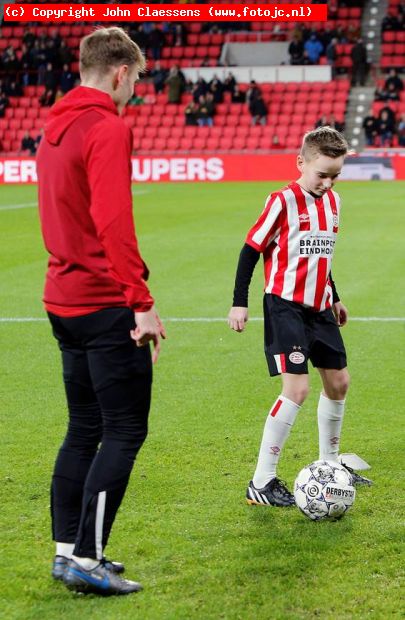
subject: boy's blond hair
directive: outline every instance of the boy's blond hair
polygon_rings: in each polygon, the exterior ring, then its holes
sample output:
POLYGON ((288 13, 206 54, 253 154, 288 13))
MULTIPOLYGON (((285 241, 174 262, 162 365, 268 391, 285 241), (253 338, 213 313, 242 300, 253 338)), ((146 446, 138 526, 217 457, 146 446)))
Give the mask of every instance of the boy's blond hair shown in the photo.
POLYGON ((139 47, 128 35, 122 28, 116 27, 100 28, 83 38, 80 43, 80 58, 79 65, 81 74, 85 74, 89 72, 94 72, 100 74, 107 72, 112 67, 123 65, 136 66, 139 72, 143 72, 146 67, 146 60, 139 47))
POLYGON ((324 155, 334 159, 349 154, 349 146, 344 136, 337 130, 329 126, 323 126, 308 132, 304 136, 301 149, 300 154, 304 159, 308 160, 312 159, 318 155, 324 155))

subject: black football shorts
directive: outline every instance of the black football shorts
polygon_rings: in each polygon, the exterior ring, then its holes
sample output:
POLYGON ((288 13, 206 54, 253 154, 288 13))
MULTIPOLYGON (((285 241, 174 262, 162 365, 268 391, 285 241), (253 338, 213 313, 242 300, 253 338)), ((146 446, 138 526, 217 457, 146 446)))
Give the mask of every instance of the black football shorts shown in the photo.
POLYGON ((331 309, 318 312, 272 294, 265 294, 263 303, 264 311, 264 325, 265 353, 269 370, 271 377, 282 373, 303 374, 308 374, 308 358, 314 367, 329 369, 341 369, 347 366, 346 352, 339 328, 331 309))

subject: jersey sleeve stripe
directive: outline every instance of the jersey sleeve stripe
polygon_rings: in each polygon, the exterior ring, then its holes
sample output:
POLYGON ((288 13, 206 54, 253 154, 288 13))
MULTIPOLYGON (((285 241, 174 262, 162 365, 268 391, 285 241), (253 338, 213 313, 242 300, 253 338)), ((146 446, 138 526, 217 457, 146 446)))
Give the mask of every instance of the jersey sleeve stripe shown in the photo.
POLYGON ((282 203, 278 194, 275 194, 270 196, 262 213, 254 225, 250 230, 246 238, 246 242, 262 252, 263 252, 271 240, 275 235, 275 233, 279 226, 279 217, 282 210, 282 203))

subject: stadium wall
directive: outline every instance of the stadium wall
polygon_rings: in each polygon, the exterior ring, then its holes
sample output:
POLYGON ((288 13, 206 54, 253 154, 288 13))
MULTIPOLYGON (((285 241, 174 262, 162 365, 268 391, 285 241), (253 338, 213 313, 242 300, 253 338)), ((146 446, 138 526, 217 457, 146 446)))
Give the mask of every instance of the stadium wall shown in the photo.
MULTIPOLYGON (((137 182, 166 182, 201 181, 210 182, 233 181, 275 181, 293 179, 297 176, 296 161, 296 154, 281 153, 265 155, 198 155, 142 157, 133 157, 132 162, 132 181, 137 182)), ((385 155, 380 157, 367 155, 349 158, 342 172, 342 180, 405 180, 405 156, 398 155, 385 155)), ((0 184, 33 184, 37 183, 36 163, 34 158, 6 158, 0 158, 0 184)))

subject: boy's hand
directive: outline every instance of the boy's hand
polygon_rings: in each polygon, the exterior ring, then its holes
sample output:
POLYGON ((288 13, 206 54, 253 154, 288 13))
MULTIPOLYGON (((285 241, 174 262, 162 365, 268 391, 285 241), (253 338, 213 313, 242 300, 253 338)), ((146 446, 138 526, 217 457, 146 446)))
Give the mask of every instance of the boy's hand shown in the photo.
POLYGON ((348 319, 348 311, 346 307, 339 301, 334 304, 332 309, 337 323, 339 327, 343 326, 347 323, 348 319))
POLYGON ((241 332, 243 331, 248 320, 248 308, 242 307, 232 307, 228 315, 228 324, 230 328, 237 332, 241 332))

